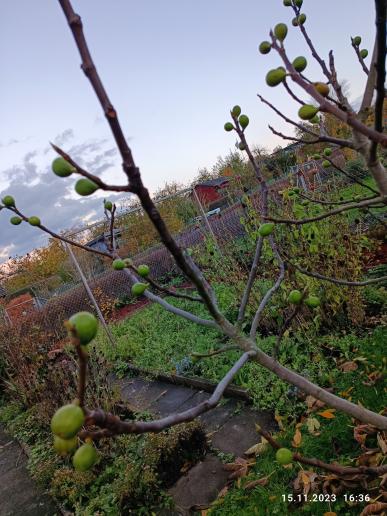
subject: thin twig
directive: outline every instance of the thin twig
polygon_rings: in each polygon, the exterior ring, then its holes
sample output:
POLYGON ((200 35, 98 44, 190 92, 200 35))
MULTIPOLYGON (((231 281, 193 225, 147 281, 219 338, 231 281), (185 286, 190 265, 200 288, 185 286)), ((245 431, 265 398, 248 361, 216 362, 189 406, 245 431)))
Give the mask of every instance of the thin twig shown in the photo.
POLYGON ((94 439, 98 438, 109 437, 113 435, 126 434, 140 434, 148 432, 159 432, 165 429, 180 423, 190 421, 213 408, 218 404, 225 390, 235 376, 239 371, 255 353, 251 351, 243 354, 219 383, 214 392, 209 399, 183 412, 173 414, 161 419, 152 421, 132 421, 128 422, 122 421, 117 416, 107 413, 100 409, 86 412, 88 424, 94 424, 99 427, 108 431, 108 433, 102 432, 95 433, 91 432, 82 432, 81 437, 84 438, 90 436, 94 439))
POLYGON ((370 206, 379 202, 386 202, 387 196, 378 196, 364 201, 351 204, 329 211, 317 216, 303 219, 284 219, 272 217, 267 216, 266 219, 272 221, 276 223, 288 224, 301 225, 320 220, 330 217, 349 210, 362 208, 368 206, 370 206))
POLYGON ((353 49, 354 47, 355 52, 363 70, 368 77, 369 71, 369 70, 365 63, 363 58, 360 53, 359 47, 354 43, 354 39, 352 38, 351 37, 351 42, 353 49))
MULTIPOLYGON (((349 475, 362 474, 373 476, 381 476, 387 472, 387 465, 375 467, 364 466, 354 467, 341 466, 339 465, 326 463, 317 459, 305 457, 298 453, 293 453, 293 461, 326 470, 341 476, 349 475)), ((282 446, 274 440, 270 433, 264 430, 258 425, 256 425, 256 429, 261 436, 268 441, 271 446, 275 449, 280 449, 282 446)))
POLYGON ((210 357, 226 352, 233 350, 236 350, 241 349, 236 345, 228 345, 230 346, 225 346, 219 349, 211 351, 207 353, 203 353, 193 352, 191 354, 192 357, 199 358, 205 358, 210 357))

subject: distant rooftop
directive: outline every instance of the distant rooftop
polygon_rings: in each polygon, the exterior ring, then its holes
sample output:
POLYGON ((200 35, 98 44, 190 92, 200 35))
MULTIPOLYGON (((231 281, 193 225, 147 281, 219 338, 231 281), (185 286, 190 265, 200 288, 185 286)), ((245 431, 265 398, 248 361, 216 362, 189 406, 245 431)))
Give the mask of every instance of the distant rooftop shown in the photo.
POLYGON ((209 187, 214 186, 220 186, 230 180, 228 177, 220 177, 218 178, 212 179, 201 182, 196 185, 197 186, 205 186, 209 187))

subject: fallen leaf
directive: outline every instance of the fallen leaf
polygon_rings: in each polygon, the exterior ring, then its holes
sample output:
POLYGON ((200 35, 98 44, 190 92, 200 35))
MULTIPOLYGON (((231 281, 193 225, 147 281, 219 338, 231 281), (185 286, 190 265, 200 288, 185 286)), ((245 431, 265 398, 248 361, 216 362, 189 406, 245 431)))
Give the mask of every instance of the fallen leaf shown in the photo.
POLYGON ((310 395, 308 395, 305 400, 308 408, 308 411, 311 412, 317 410, 321 408, 326 404, 317 399, 310 395))
POLYGON ((348 372, 355 371, 357 368, 358 370, 358 365, 356 362, 352 361, 350 361, 343 363, 340 367, 340 369, 344 372, 348 372))
POLYGON ((383 454, 387 454, 387 443, 385 437, 380 433, 378 433, 377 436, 377 441, 380 448, 383 454))
POLYGON ((372 516, 370 515, 378 514, 387 509, 387 503, 379 502, 367 505, 364 509, 360 514, 360 516, 372 516))
POLYGON ((327 419, 331 419, 335 418, 335 415, 332 413, 336 410, 334 409, 328 409, 326 410, 317 414, 321 416, 322 417, 327 419))
POLYGON ((314 435, 318 435, 318 434, 317 430, 321 427, 320 423, 317 418, 316 418, 311 417, 306 420, 306 425, 310 434, 314 435))
POLYGON ((268 484, 269 480, 269 476, 263 477, 262 478, 251 481, 244 485, 244 489, 248 489, 246 490, 252 489, 258 485, 264 486, 268 484))
POLYGON ((302 435, 300 430, 297 428, 294 435, 292 442, 292 446, 296 448, 300 447, 302 439, 302 435))
POLYGON ((244 452, 245 455, 258 455, 266 451, 268 445, 268 441, 264 438, 262 438, 261 442, 254 445, 244 452))
POLYGON ((337 516, 337 513, 333 512, 326 512, 322 515, 325 516, 337 516))
POLYGON ((222 498, 226 495, 229 490, 229 486, 225 485, 227 486, 224 486, 221 490, 218 495, 218 498, 222 498))
POLYGON ((282 417, 277 414, 275 414, 275 417, 274 415, 276 422, 277 422, 280 429, 281 430, 285 429, 284 428, 282 421, 283 417, 282 417))

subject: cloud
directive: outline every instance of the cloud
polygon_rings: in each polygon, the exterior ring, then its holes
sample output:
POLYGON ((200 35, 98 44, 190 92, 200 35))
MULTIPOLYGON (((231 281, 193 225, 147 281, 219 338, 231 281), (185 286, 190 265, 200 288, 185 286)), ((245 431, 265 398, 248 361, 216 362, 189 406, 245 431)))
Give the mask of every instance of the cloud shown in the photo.
POLYGON ((65 130, 61 133, 54 139, 54 143, 58 146, 60 147, 66 143, 70 140, 74 138, 74 133, 72 129, 70 128, 65 130))
MULTIPOLYGON (((95 195, 81 199, 73 195, 73 186, 75 181, 72 177, 65 179, 59 178, 52 173, 50 166, 38 167, 37 162, 42 162, 46 163, 47 159, 41 160, 45 150, 34 150, 25 154, 20 163, 1 172, 2 176, 7 178, 8 186, 1 192, 0 196, 11 195, 15 197, 17 206, 25 216, 36 215, 40 217, 43 224, 55 232, 59 232, 77 226, 82 226, 87 222, 103 218, 102 203, 102 196, 95 195)), ((47 243, 48 237, 37 228, 33 228, 24 222, 18 226, 12 226, 8 221, 12 213, 5 209, 0 212, 0 222, 2 229, 0 233, 0 262, 8 259, 9 255, 21 255, 47 243)), ((69 152, 75 160, 95 174, 99 174, 117 165, 116 159, 117 151, 113 148, 106 148, 107 140, 102 139, 98 140, 93 139, 72 147, 69 152)), ((72 130, 66 130, 57 137, 55 141, 72 138, 72 130)), ((127 193, 117 194, 109 191, 109 197, 115 200, 126 197, 127 193)))

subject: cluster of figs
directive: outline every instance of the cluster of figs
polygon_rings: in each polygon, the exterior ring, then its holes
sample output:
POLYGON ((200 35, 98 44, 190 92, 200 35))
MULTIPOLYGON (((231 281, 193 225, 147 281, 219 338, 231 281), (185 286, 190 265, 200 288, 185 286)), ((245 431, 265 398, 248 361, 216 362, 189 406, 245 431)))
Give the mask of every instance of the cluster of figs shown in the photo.
MULTIPOLYGON (((86 471, 95 465, 98 459, 98 454, 91 438, 86 438, 84 443, 78 447, 79 442, 78 435, 85 422, 85 416, 84 412, 77 399, 73 402, 65 405, 61 407, 56 411, 51 420, 51 428, 54 438, 54 448, 59 455, 64 456, 68 456, 73 454, 72 461, 74 468, 78 471, 86 471)), ((82 349, 86 351, 88 345, 96 336, 98 329, 98 320, 91 312, 82 311, 73 315, 68 322, 68 328, 72 335, 79 339, 79 343, 82 349)))

